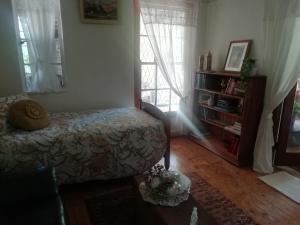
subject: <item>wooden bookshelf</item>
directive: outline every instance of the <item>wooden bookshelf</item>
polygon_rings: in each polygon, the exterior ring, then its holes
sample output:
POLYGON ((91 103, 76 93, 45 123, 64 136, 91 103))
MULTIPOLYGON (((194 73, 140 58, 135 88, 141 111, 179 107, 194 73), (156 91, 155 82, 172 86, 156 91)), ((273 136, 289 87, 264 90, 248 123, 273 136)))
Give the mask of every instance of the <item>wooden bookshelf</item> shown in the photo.
POLYGON ((241 115, 235 114, 237 113, 233 113, 222 111, 220 110, 215 107, 206 105, 207 104, 200 104, 202 103, 198 104, 202 107, 213 110, 228 116, 235 118, 239 120, 242 119, 241 115))
POLYGON ((233 73, 221 71, 222 72, 212 71, 199 71, 195 73, 198 74, 202 74, 211 75, 218 76, 231 77, 238 78, 240 77, 240 73, 233 73))
POLYGON ((203 119, 201 119, 201 122, 208 124, 212 126, 214 126, 221 129, 224 129, 224 132, 227 132, 237 136, 241 136, 239 135, 234 133, 229 130, 225 130, 226 125, 224 125, 215 121, 211 120, 203 119))
POLYGON ((262 112, 266 80, 266 76, 256 76, 250 77, 247 83, 247 88, 244 96, 236 95, 234 92, 226 93, 226 91, 221 91, 221 84, 225 80, 227 84, 230 79, 234 79, 236 84, 240 79, 240 75, 236 73, 218 72, 208 72, 196 72, 195 77, 200 76, 202 83, 196 82, 194 83, 200 85, 194 87, 194 97, 193 110, 195 117, 195 121, 201 133, 201 129, 205 132, 210 134, 205 137, 197 137, 191 131, 190 136, 194 141, 232 163, 236 165, 246 165, 251 163, 253 159, 253 153, 260 117, 262 112), (220 107, 221 103, 224 101, 234 108, 238 109, 239 113, 226 112, 216 106, 220 107), (202 102, 201 95, 209 95, 213 100, 214 104, 210 106, 202 102), (224 129, 227 126, 234 126, 234 128, 240 130, 237 134, 232 131, 224 129))
POLYGON ((202 146, 218 155, 228 161, 234 164, 235 165, 239 166, 241 165, 240 162, 236 156, 237 155, 232 154, 227 151, 227 148, 222 141, 214 137, 209 137, 205 139, 199 139, 197 136, 191 135, 191 139, 202 146))
POLYGON ((245 97, 234 95, 228 94, 218 91, 210 90, 202 88, 195 88, 195 90, 196 90, 209 93, 214 94, 221 95, 219 96, 224 96, 230 98, 239 99, 239 100, 244 98, 245 97))
POLYGON ((225 125, 222 124, 214 121, 213 120, 205 119, 200 119, 201 121, 210 125, 212 125, 222 129, 224 129, 225 125))

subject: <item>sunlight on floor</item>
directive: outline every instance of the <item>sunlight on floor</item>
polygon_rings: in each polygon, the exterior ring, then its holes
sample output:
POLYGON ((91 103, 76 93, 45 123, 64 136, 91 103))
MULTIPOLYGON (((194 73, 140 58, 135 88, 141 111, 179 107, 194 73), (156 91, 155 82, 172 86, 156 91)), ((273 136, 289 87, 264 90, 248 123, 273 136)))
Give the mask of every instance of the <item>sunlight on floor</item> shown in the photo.
POLYGON ((212 147, 211 146, 211 145, 204 135, 202 133, 197 127, 185 114, 185 113, 180 110, 179 109, 178 114, 180 118, 183 122, 186 127, 191 131, 199 138, 203 141, 208 148, 212 147))

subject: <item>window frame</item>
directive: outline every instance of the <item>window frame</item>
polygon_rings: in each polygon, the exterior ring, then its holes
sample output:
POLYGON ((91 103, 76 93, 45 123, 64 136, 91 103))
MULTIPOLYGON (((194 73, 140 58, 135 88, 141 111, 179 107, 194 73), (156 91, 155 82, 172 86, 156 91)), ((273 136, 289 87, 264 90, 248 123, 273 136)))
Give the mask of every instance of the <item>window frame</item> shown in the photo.
MULTIPOLYGON (((19 18, 16 6, 15 0, 12 0, 12 5, 13 17, 15 29, 16 40, 16 44, 18 55, 19 66, 21 78, 22 88, 25 93, 32 94, 51 93, 64 92, 66 87, 66 71, 65 56, 63 38, 62 22, 61 13, 61 9, 60 11, 59 20, 57 20, 57 30, 58 34, 57 41, 59 42, 60 48, 60 61, 62 62, 56 62, 50 63, 51 65, 56 66, 56 65, 61 66, 62 73, 61 75, 57 74, 57 79, 59 79, 60 86, 60 90, 47 92, 47 91, 38 92, 36 91, 31 91, 29 87, 28 89, 27 82, 27 76, 25 68, 25 66, 30 66, 30 68, 33 64, 34 63, 25 63, 23 55, 22 44, 32 41, 21 37, 21 32, 19 28, 19 18)), ((59 8, 60 6, 60 0, 58 0, 59 2, 59 8)), ((30 58, 29 61, 30 62, 30 58)))
MULTIPOLYGON (((168 107, 168 111, 162 111, 167 114, 173 114, 177 112, 177 109, 176 111, 172 110, 172 89, 169 84, 168 86, 170 87, 166 88, 159 88, 157 87, 158 73, 159 67, 154 55, 154 61, 152 62, 142 62, 140 57, 141 49, 140 45, 141 41, 141 37, 148 37, 148 35, 146 34, 141 34, 141 25, 142 17, 139 12, 137 19, 136 26, 138 26, 137 30, 136 28, 137 34, 137 38, 136 42, 138 43, 137 53, 138 52, 137 56, 138 60, 138 66, 139 68, 138 73, 139 77, 139 81, 137 82, 140 87, 136 89, 138 89, 140 93, 139 94, 140 99, 142 100, 142 92, 147 91, 155 91, 155 96, 154 105, 159 108, 162 107, 168 107), (154 65, 155 67, 155 88, 142 88, 142 66, 144 65, 154 65), (169 103, 167 104, 157 104, 158 91, 163 91, 161 90, 169 91, 169 95, 168 100, 169 98, 169 103)), ((182 62, 177 62, 174 64, 182 64, 182 62)))

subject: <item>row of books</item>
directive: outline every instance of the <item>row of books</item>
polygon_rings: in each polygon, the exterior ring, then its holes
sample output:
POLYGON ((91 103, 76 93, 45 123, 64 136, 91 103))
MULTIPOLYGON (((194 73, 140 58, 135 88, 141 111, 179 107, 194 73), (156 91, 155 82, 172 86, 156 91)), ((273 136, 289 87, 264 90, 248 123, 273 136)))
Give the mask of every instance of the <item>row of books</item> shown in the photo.
POLYGON ((208 120, 214 118, 214 114, 213 113, 209 113, 208 109, 203 107, 202 106, 202 110, 200 112, 200 118, 205 119, 203 120, 208 120))
POLYGON ((241 123, 237 122, 233 123, 235 124, 229 126, 225 126, 224 129, 229 131, 235 134, 240 136, 241 134, 241 123))
POLYGON ((229 146, 228 151, 229 152, 235 155, 237 154, 239 148, 240 142, 240 138, 236 137, 234 138, 233 138, 229 146))
POLYGON ((223 99, 218 99, 215 108, 221 111, 228 112, 236 112, 237 108, 237 107, 236 103, 231 100, 223 99))

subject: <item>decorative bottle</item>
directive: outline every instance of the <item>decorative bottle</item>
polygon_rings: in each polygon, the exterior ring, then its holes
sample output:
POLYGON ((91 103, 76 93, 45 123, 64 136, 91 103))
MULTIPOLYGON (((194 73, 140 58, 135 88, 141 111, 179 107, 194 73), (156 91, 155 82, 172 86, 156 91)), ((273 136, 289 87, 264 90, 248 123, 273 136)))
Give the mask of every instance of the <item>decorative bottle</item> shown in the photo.
POLYGON ((212 63, 212 55, 210 51, 209 52, 207 56, 206 65, 206 69, 207 71, 211 71, 212 63))

